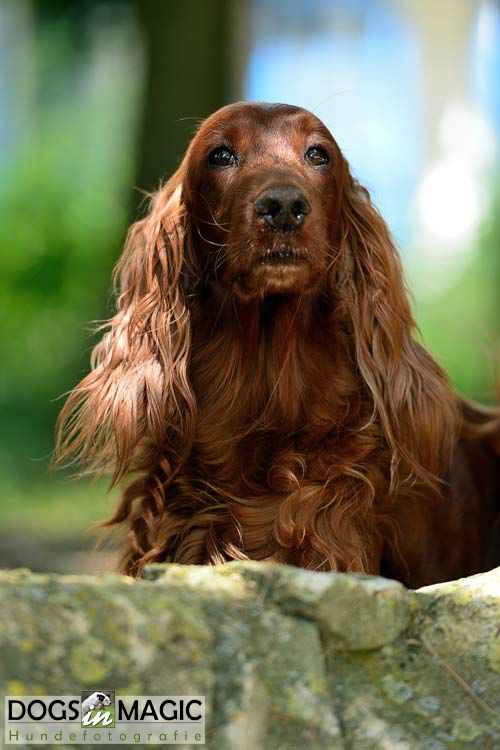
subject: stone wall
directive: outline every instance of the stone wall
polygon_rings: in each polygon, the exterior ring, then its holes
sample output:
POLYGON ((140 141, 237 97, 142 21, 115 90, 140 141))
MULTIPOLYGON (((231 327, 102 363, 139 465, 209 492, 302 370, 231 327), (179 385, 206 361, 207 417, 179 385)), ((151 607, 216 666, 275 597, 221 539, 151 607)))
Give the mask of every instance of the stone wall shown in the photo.
POLYGON ((147 568, 147 580, 137 581, 111 574, 97 577, 38 575, 22 570, 0 573, 0 686, 3 694, 77 694, 81 689, 114 688, 121 694, 206 695, 208 750, 452 750, 465 749, 500 750, 500 570, 410 593, 394 581, 365 576, 319 573, 255 563, 233 563, 220 568, 154 565, 147 568))

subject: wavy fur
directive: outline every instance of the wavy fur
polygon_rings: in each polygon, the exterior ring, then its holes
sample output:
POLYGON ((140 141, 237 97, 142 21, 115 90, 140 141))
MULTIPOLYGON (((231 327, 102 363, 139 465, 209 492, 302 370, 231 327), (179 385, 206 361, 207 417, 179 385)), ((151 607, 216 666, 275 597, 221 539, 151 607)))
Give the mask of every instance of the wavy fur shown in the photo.
POLYGON ((131 227, 117 271, 117 308, 92 356, 92 370, 72 392, 62 412, 58 429, 58 455, 60 462, 76 461, 90 471, 110 471, 114 483, 133 472, 134 477, 109 525, 126 523, 130 531, 122 567, 137 576, 150 561, 217 564, 232 559, 263 559, 322 570, 382 572, 415 586, 478 571, 496 557, 488 533, 498 519, 498 450, 500 430, 498 412, 473 407, 457 398, 444 371, 419 341, 398 254, 384 222, 323 125, 304 110, 280 105, 233 105, 218 112, 201 127, 177 173, 154 195, 149 215, 131 227), (301 184, 314 210, 293 238, 271 235, 250 211, 254 195, 272 179, 301 184), (284 150, 313 130, 331 151, 333 167, 313 172, 289 159, 251 162, 251 150, 264 134, 284 150), (238 141, 243 166, 237 171, 210 170, 205 159, 214 137, 238 141), (305 259, 297 271, 261 271, 269 251, 284 244, 305 259), (469 454, 482 466, 482 479, 475 476, 469 454))

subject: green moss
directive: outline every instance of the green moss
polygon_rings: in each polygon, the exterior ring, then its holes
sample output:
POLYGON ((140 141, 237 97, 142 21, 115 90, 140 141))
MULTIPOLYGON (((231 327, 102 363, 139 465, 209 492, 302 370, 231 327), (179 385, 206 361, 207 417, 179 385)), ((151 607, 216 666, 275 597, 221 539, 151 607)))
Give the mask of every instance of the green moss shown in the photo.
POLYGON ((469 742, 473 741, 479 737, 483 733, 482 729, 466 717, 460 717, 454 722, 452 730, 453 736, 462 741, 469 742))
POLYGON ((69 665, 72 675, 76 681, 86 687, 96 685, 108 676, 110 669, 107 660, 109 657, 106 651, 105 643, 93 637, 87 637, 80 643, 76 645, 71 649, 69 657, 69 665))
POLYGON ((10 680, 6 683, 5 694, 8 695, 19 696, 27 693, 27 689, 25 685, 21 681, 17 680, 10 680))
POLYGON ((19 647, 21 651, 28 653, 34 650, 35 646, 35 645, 32 641, 28 640, 21 640, 19 643, 19 647))
POLYGON ((411 687, 406 683, 396 679, 393 675, 389 674, 384 676, 380 681, 381 686, 387 696, 394 702, 399 704, 404 703, 413 697, 414 693, 411 687))
POLYGON ((489 668, 495 672, 500 673, 500 630, 498 627, 489 638, 488 641, 488 664, 489 668))

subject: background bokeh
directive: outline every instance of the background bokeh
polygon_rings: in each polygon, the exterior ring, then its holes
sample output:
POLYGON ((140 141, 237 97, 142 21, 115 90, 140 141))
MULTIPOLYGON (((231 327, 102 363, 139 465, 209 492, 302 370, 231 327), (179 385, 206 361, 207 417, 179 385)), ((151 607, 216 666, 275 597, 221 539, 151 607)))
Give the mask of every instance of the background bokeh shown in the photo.
POLYGON ((175 168, 200 119, 222 105, 238 98, 288 102, 308 107, 325 121, 386 219, 402 251, 423 336, 463 394, 488 403, 494 400, 500 329, 500 189, 498 173, 500 114, 500 4, 492 0, 239 0, 0 0, 0 294, 2 302, 0 416, 0 565, 28 565, 38 570, 97 570, 111 563, 108 553, 90 554, 84 531, 90 523, 106 516, 115 499, 106 495, 106 482, 73 481, 67 474, 49 472, 54 425, 62 396, 86 371, 93 341, 92 326, 110 313, 110 275, 129 223, 144 210, 144 194, 175 168))

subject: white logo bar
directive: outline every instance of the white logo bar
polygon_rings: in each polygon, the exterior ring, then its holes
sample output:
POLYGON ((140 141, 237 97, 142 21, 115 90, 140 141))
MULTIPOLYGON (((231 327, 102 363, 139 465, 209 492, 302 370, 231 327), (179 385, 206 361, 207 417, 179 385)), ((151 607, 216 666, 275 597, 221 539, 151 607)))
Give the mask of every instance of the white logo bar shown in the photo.
POLYGON ((6 745, 81 744, 114 744, 118 745, 177 744, 205 745, 205 696, 115 696, 114 691, 96 691, 83 699, 82 695, 46 696, 6 696, 4 708, 4 736, 6 745), (106 699, 100 701, 93 696, 107 694, 106 699), (112 700, 107 699, 112 694, 112 700))

